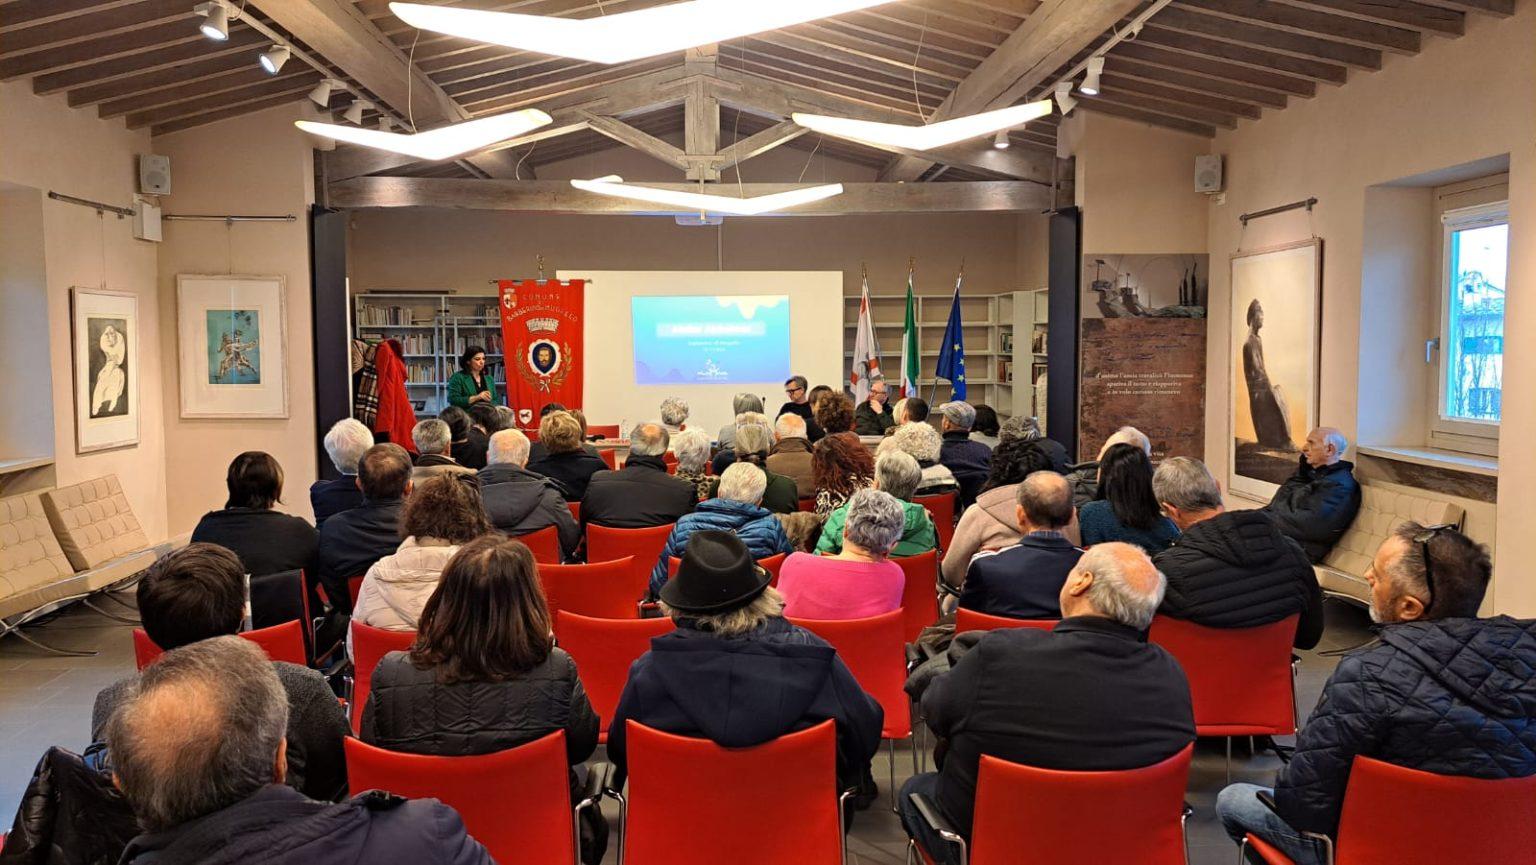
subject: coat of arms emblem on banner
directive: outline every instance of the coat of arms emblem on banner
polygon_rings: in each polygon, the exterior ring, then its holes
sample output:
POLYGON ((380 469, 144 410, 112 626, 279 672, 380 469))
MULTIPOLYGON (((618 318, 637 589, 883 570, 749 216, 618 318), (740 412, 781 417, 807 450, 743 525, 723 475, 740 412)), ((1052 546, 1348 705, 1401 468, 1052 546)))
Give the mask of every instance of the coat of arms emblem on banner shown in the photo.
POLYGON ((518 342, 516 353, 520 376, 533 387, 543 392, 549 392, 552 387, 560 387, 569 373, 568 359, 572 353, 571 345, 560 341, 558 334, 560 323, 555 317, 528 318, 524 322, 529 333, 527 340, 518 342))

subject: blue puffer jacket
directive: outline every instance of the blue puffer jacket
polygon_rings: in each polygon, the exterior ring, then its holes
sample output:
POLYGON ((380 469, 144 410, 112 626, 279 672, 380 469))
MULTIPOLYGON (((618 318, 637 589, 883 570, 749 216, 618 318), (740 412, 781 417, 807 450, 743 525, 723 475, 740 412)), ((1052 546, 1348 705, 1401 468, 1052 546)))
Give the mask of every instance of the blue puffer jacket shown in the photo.
POLYGON ((1345 657, 1329 680, 1316 710, 1299 733, 1294 758, 1279 774, 1275 795, 1278 813, 1295 829, 1333 835, 1336 831, 1352 761, 1356 754, 1436 774, 1495 779, 1536 775, 1536 622, 1502 616, 1489 619, 1449 619, 1392 625, 1382 629, 1380 646, 1345 657))
POLYGON ((717 530, 735 533, 748 548, 753 558, 760 559, 791 551, 791 545, 778 519, 765 508, 725 499, 710 499, 698 504, 694 511, 681 517, 675 525, 653 570, 650 581, 650 594, 653 599, 668 579, 667 568, 669 557, 681 558, 692 533, 703 530, 717 530))

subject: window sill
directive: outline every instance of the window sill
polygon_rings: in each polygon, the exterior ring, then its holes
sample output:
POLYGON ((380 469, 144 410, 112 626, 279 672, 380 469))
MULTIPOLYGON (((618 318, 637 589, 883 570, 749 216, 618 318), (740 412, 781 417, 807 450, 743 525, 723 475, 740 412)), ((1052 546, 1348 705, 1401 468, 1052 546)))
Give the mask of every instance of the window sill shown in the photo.
POLYGON ((1362 455, 1463 473, 1494 477, 1498 476, 1498 458, 1418 446, 1362 445, 1357 447, 1357 452, 1362 455))

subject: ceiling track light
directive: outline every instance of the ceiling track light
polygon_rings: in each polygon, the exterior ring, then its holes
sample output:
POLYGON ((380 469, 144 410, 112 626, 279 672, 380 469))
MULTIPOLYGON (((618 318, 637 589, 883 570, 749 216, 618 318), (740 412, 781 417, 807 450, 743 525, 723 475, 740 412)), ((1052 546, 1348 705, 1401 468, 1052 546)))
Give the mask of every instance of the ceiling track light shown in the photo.
POLYGON ((873 145, 919 151, 931 150, 972 138, 993 134, 997 131, 1020 126, 1029 121, 1050 114, 1051 108, 1049 99, 918 126, 877 122, 796 112, 791 115, 795 123, 821 133, 873 145))
MULTIPOLYGON (((387 131, 391 118, 381 116, 378 131, 336 124, 307 121, 295 121, 297 127, 306 132, 334 140, 402 154, 426 161, 438 161, 485 148, 502 141, 523 135, 532 130, 549 124, 553 118, 538 109, 523 109, 494 116, 463 122, 421 133, 396 133, 387 131)), ((347 110, 346 118, 355 124, 360 122, 363 110, 358 104, 372 105, 359 99, 347 110)))
POLYGON ((194 6, 194 14, 203 15, 205 19, 199 26, 201 33, 208 38, 217 41, 227 41, 230 16, 230 11, 226 0, 209 0, 194 6))
POLYGON ((570 183, 575 188, 601 195, 647 202, 664 206, 672 213, 711 213, 733 215, 759 215, 778 212, 843 193, 843 186, 838 183, 799 188, 782 192, 746 198, 726 195, 716 195, 627 184, 616 174, 589 180, 572 179, 570 183))
POLYGON ((1105 65, 1105 58, 1101 55, 1089 57, 1086 63, 1086 71, 1084 80, 1078 89, 1083 95, 1096 96, 1100 93, 1100 78, 1105 65))
POLYGON ((374 107, 372 103, 366 100, 355 98, 343 114, 344 119, 353 124, 361 124, 363 117, 365 111, 370 110, 374 107))
POLYGON ((391 129, 393 124, 389 116, 381 114, 378 120, 377 127, 378 131, 387 132, 391 129))
POLYGON ((1078 100, 1072 96, 1073 83, 1069 81, 1062 81, 1056 85, 1054 96, 1058 108, 1063 115, 1070 113, 1078 104, 1078 100))
POLYGON ((264 71, 270 75, 276 75, 290 58, 291 53, 289 48, 280 44, 276 44, 260 55, 259 62, 264 71))
POLYGON ((345 87, 345 83, 333 78, 325 78, 308 93, 309 99, 321 108, 328 108, 333 91, 345 87))
POLYGON ((993 146, 997 149, 1008 149, 1010 145, 1009 135, 1007 130, 999 130, 994 137, 993 146))

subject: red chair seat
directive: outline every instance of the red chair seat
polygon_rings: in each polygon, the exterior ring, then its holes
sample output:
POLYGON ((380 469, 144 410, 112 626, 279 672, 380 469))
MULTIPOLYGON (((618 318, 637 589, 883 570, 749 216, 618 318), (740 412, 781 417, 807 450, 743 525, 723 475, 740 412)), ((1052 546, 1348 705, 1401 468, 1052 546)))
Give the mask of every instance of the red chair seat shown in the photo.
POLYGON ((563 554, 560 545, 557 526, 550 525, 533 532, 512 537, 525 544, 533 555, 535 562, 543 564, 560 564, 563 560, 563 554))
POLYGON ((610 470, 616 470, 618 467, 618 463, 616 451, 612 448, 599 448, 599 455, 602 460, 610 470))
POLYGON ((538 564, 538 573, 544 589, 549 608, 563 610, 585 616, 615 619, 633 619, 639 616, 638 604, 648 588, 648 580, 639 578, 631 556, 616 560, 583 564, 538 564))
POLYGON ((580 501, 574 501, 572 502, 567 502, 567 507, 573 518, 575 520, 579 523, 580 519, 580 501))
POLYGON ((915 641, 923 628, 933 624, 938 619, 937 584, 939 571, 937 552, 932 550, 918 555, 907 557, 893 557, 889 559, 902 567, 905 579, 902 601, 902 609, 904 614, 903 639, 907 642, 915 641))
POLYGON ((554 628, 557 644, 572 657, 594 710, 599 716, 603 725, 599 741, 607 742, 607 724, 613 716, 633 662, 649 649, 652 638, 673 631, 674 625, 670 618, 638 619, 608 619, 588 617, 561 610, 555 613, 554 628))
POLYGON ((1294 862, 1277 848, 1250 833, 1245 838, 1247 847, 1253 850, 1266 865, 1294 865, 1294 862))
POLYGON ((414 631, 392 631, 372 627, 354 620, 351 624, 354 671, 352 693, 349 702, 351 727, 354 734, 359 733, 363 714, 370 691, 371 678, 380 661, 388 652, 409 650, 417 635, 414 631))
POLYGON ((993 615, 964 608, 957 608, 955 621, 956 633, 981 630, 991 630, 1003 628, 1033 628, 1045 630, 1052 630, 1059 620, 1027 620, 993 615))
POLYGON ((797 510, 801 512, 815 512, 816 508, 816 499, 813 497, 803 497, 798 499, 797 506, 797 510))
POLYGON ((1240 629, 1217 629, 1159 615, 1154 618, 1148 639, 1166 649, 1179 661, 1189 681, 1197 734, 1207 736, 1292 735, 1297 729, 1291 652, 1299 614, 1269 625, 1240 629))
POLYGON ((589 425, 586 433, 590 436, 600 436, 607 439, 616 439, 620 437, 620 427, 616 424, 611 425, 589 425))
POLYGON ((951 546, 956 524, 956 515, 958 491, 938 495, 917 497, 910 499, 915 503, 920 504, 926 508, 934 522, 940 550, 947 551, 951 546))
MULTIPOLYGON (((308 659, 304 643, 303 624, 296 619, 278 625, 240 633, 239 636, 259 645, 273 661, 281 661, 307 667, 308 659)), ((142 628, 133 628, 133 642, 137 669, 142 670, 165 652, 152 641, 142 628)))

